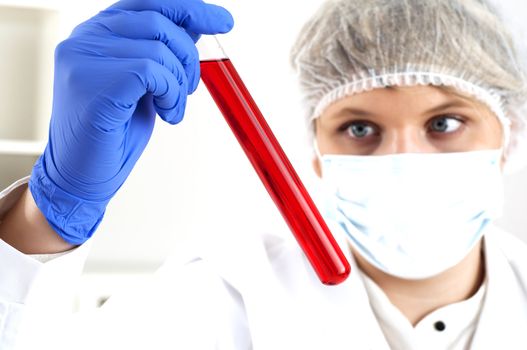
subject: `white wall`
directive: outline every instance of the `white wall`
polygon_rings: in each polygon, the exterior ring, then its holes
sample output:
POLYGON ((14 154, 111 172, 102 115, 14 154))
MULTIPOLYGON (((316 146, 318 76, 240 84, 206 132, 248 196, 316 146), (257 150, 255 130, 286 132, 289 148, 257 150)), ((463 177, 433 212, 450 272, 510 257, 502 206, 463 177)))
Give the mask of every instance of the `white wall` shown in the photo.
MULTIPOLYGON (((164 257, 188 236, 214 230, 218 235, 227 230, 246 230, 285 229, 283 221, 266 193, 207 92, 202 85, 189 100, 186 118, 179 126, 168 126, 159 119, 151 142, 128 181, 109 206, 105 220, 94 238, 94 246, 87 265, 88 271, 118 269, 151 270, 163 261, 164 257)), ((231 10, 236 20, 235 30, 221 38, 223 45, 288 154, 306 182, 311 184, 312 176, 309 170, 309 161, 302 152, 304 146, 302 116, 296 84, 288 63, 289 49, 302 24, 322 1, 318 0, 285 0, 255 1, 218 0, 217 4, 222 4, 231 10)), ((527 203, 527 170, 507 179, 507 205, 505 217, 499 223, 527 241, 527 215, 523 214, 527 203)), ((69 15, 65 25, 70 28, 79 21, 87 18, 111 2, 104 0, 68 0, 64 5, 69 15)), ((521 25, 521 14, 527 13, 527 3, 511 0, 504 2, 521 25)))

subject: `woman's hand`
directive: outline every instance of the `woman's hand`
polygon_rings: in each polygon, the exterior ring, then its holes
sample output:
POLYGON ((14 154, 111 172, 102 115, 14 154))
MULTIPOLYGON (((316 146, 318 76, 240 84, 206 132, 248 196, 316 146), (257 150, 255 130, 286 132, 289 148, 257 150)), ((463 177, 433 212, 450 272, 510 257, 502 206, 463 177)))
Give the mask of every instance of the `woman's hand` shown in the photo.
POLYGON ((196 0, 123 0, 78 26, 67 40, 58 45, 55 56, 54 98, 48 143, 44 153, 34 166, 29 186, 36 204, 52 228, 68 243, 74 245, 81 244, 91 236, 102 219, 107 204, 124 182, 149 141, 154 125, 156 112, 167 123, 176 124, 183 118, 187 95, 196 89, 200 78, 198 53, 194 44, 201 34, 225 33, 234 25, 231 15, 225 9, 196 0))

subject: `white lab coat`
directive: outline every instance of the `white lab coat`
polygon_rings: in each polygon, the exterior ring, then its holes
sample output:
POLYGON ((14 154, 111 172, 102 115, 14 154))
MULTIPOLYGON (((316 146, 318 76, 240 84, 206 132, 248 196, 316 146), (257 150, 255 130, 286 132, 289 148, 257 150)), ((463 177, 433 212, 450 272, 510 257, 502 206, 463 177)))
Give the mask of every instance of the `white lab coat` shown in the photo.
MULTIPOLYGON (((51 287, 59 293, 78 269, 71 267, 81 264, 86 254, 83 247, 64 256, 42 265, 31 273, 12 265, 10 269, 21 274, 21 283, 29 286, 28 297, 7 292, 4 287, 10 283, 2 279, 2 264, 33 259, 21 255, 4 258, 7 247, 0 245, 0 321, 0 350, 14 349, 9 343, 17 329, 24 349, 198 349, 255 349, 264 350, 297 349, 389 349, 371 308, 362 280, 342 236, 337 238, 352 265, 352 274, 339 286, 325 286, 320 283, 297 244, 289 236, 244 234, 233 237, 223 233, 210 235, 206 238, 184 247, 164 264, 148 285, 113 297, 95 314, 53 318, 54 303, 50 300, 44 301, 38 297, 51 287), (18 321, 24 314, 26 322, 18 321)), ((477 330, 471 349, 527 349, 527 246, 509 234, 494 227, 485 238, 488 287, 477 330)), ((0 216, 7 200, 13 200, 4 194, 0 199, 0 216)))

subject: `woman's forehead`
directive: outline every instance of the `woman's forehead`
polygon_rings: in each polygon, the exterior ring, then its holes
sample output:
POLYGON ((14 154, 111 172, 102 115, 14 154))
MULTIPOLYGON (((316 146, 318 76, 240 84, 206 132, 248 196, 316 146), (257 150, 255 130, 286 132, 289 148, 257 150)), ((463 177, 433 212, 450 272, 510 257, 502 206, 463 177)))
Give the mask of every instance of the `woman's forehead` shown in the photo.
POLYGON ((431 86, 413 86, 409 87, 398 87, 380 88, 345 97, 337 101, 331 105, 324 111, 323 116, 332 117, 340 117, 349 114, 361 115, 366 117, 369 115, 383 115, 397 113, 403 113, 415 115, 422 115, 434 113, 453 108, 462 109, 477 109, 483 111, 486 109, 490 112, 490 110, 480 102, 451 88, 431 86))

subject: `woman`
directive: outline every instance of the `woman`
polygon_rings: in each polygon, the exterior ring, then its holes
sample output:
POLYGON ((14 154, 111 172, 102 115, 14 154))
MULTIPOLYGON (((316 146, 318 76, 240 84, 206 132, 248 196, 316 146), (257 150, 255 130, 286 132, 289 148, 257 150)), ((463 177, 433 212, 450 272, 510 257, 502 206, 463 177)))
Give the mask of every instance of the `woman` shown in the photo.
POLYGON ((341 286, 322 286, 296 245, 272 235, 236 237, 244 249, 228 247, 226 235, 186 248, 181 260, 167 262, 149 287, 112 298, 95 317, 82 317, 77 324, 70 322, 44 328, 46 312, 38 312, 39 296, 50 282, 36 274, 56 268, 54 281, 60 285, 69 275, 62 268, 82 259, 87 241, 101 220, 107 203, 120 187, 149 139, 155 111, 167 122, 176 123, 182 118, 186 94, 198 84, 197 57, 193 42, 199 35, 228 31, 233 23, 225 10, 196 1, 174 4, 161 1, 121 1, 82 25, 58 48, 54 104, 48 148, 35 166, 26 191, 22 183, 3 192, 2 255, 18 267, 8 273, 24 281, 24 289, 4 278, 1 295, 8 326, 1 336, 7 349, 18 329, 37 345, 103 347, 219 349, 391 349, 521 349, 527 347, 527 250, 522 242, 490 225, 502 209, 502 171, 514 165, 524 132, 521 109, 526 99, 525 73, 519 64, 512 41, 491 6, 479 0, 413 0, 328 0, 305 26, 291 54, 304 93, 309 127, 313 135, 314 168, 328 191, 325 208, 329 224, 352 265, 352 275, 341 286), (25 254, 62 253, 38 258, 53 260, 43 265, 25 254), (19 326, 17 316, 26 314, 28 322, 19 326), (143 39, 131 52, 129 40, 143 39), (174 23, 186 30, 174 31, 174 23))

